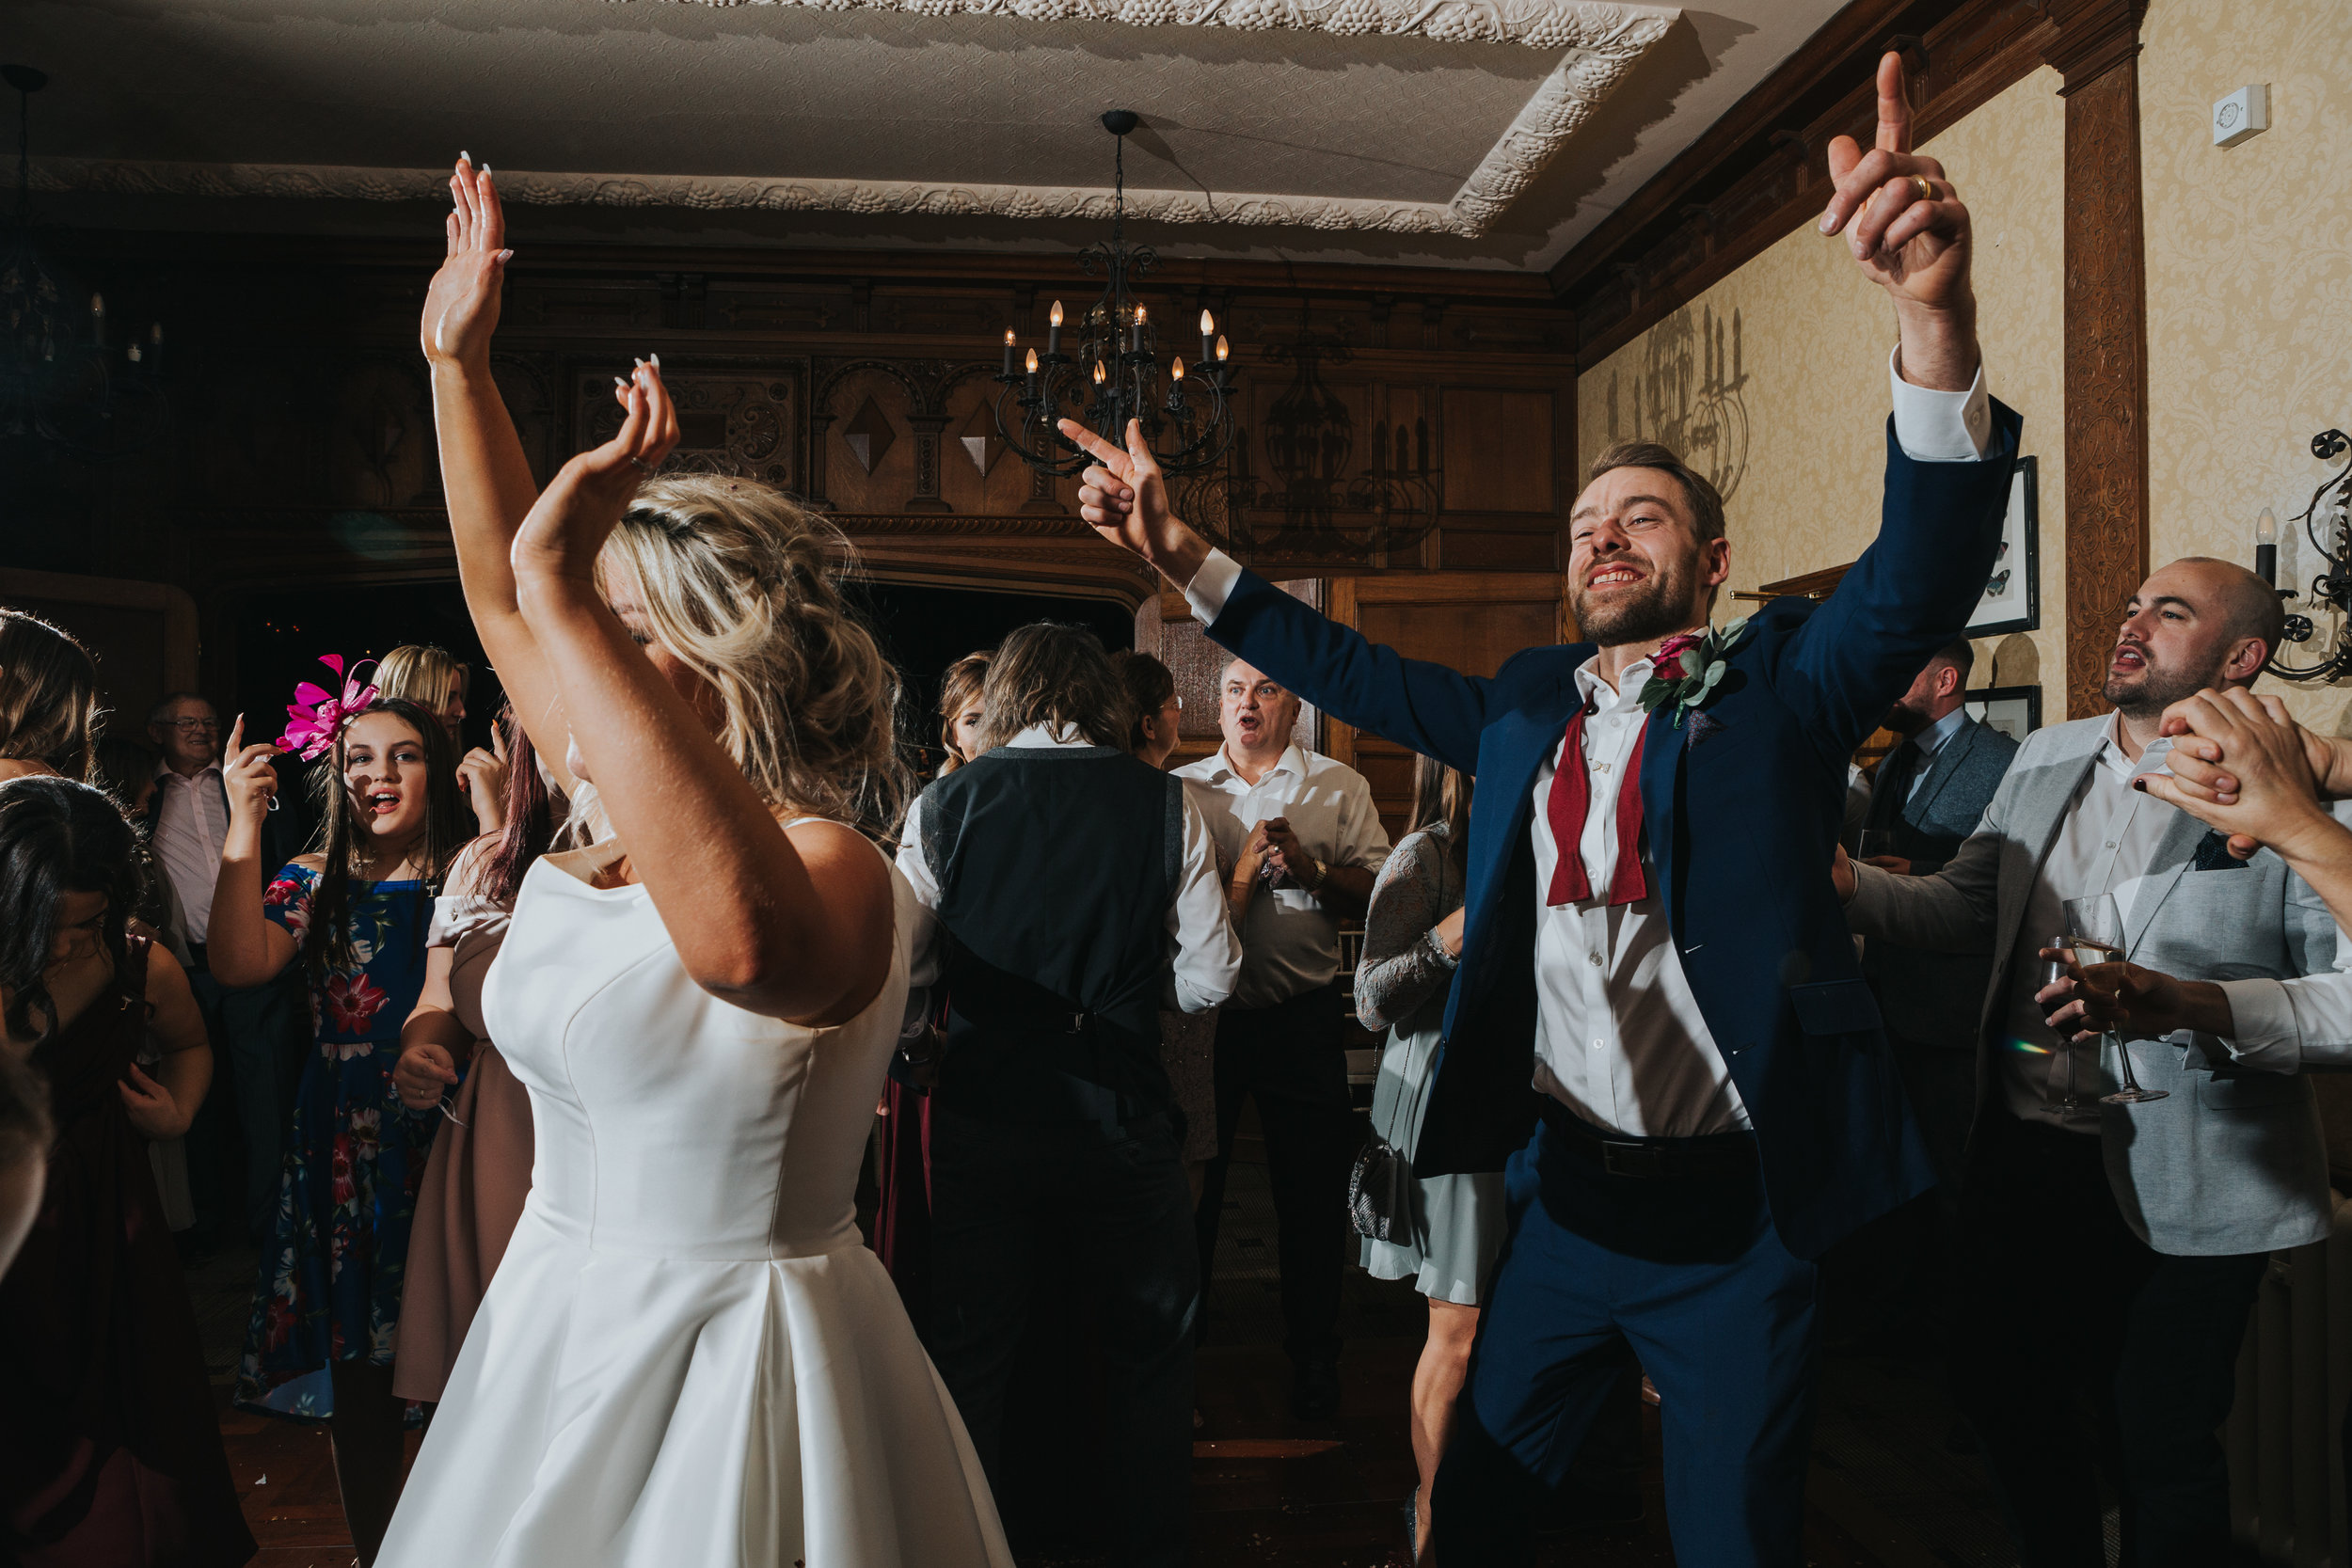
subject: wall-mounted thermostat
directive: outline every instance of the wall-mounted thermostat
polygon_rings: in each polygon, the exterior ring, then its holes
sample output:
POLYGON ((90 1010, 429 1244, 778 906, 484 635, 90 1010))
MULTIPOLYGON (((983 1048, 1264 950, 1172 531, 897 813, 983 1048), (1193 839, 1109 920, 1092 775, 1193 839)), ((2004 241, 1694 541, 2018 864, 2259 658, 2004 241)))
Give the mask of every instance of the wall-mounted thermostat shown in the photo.
POLYGON ((2212 119, 2214 145, 2223 148, 2233 147, 2268 128, 2267 84, 2245 86, 2214 104, 2212 119))

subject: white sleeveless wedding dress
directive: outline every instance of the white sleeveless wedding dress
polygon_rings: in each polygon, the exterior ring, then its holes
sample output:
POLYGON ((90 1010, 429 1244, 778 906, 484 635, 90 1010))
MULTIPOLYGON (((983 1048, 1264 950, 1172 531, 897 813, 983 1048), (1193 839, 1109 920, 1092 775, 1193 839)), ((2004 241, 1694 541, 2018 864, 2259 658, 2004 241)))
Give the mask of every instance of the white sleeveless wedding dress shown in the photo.
POLYGON ((644 888, 596 889, 585 879, 616 847, 544 858, 530 872, 484 997, 488 1031, 529 1092, 537 1132, 533 1185, 519 1225, 464 1344, 377 1561, 386 1568, 1012 1568, 993 1501, 961 1418, 914 1332, 889 1277, 852 1223, 853 1185, 902 1014, 918 903, 894 867, 898 935, 888 984, 851 1023, 812 1031, 716 1000, 690 979, 644 888))

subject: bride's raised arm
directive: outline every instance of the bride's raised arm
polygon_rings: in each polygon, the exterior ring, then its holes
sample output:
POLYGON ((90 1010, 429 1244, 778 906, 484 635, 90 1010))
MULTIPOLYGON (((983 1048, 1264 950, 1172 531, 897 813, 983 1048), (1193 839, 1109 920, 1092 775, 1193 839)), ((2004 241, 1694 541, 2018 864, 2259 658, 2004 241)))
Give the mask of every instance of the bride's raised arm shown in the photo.
POLYGON ((743 1008, 813 1026, 847 1022, 872 1001, 888 978, 894 944, 894 901, 888 866, 855 828, 827 820, 786 830, 713 734, 724 719, 723 700, 701 675, 660 642, 627 563, 605 560, 611 604, 597 585, 597 559, 639 487, 676 442, 679 428, 657 368, 641 363, 622 394, 628 417, 614 439, 569 461, 531 511, 512 550, 519 610, 571 725, 583 776, 594 784, 635 875, 646 886, 690 975, 706 990, 743 1008))
POLYGON ((540 755, 562 775, 567 744, 546 660, 518 611, 510 556, 513 542, 538 492, 515 426, 494 382, 488 355, 500 314, 507 250, 502 210, 490 171, 461 155, 449 183, 454 209, 446 221, 447 253, 430 284, 421 325, 421 342, 428 362, 445 495, 466 602, 488 657, 540 755))

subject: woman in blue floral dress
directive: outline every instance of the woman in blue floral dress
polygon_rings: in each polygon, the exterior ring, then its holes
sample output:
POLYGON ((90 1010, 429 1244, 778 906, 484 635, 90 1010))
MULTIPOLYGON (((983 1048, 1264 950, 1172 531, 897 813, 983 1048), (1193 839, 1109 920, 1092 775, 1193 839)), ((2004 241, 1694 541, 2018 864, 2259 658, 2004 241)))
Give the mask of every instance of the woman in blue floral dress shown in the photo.
POLYGON ((340 697, 317 689, 310 724, 289 729, 307 755, 326 755, 323 846, 263 880, 259 827, 277 782, 269 760, 286 747, 231 741, 227 781, 231 815, 207 947, 213 971, 228 986, 261 985, 295 961, 309 972, 316 1041, 299 1083, 272 1245, 264 1251, 236 1393, 240 1406, 329 1424, 344 1507, 362 1562, 371 1560, 399 1494, 403 1406, 390 1393, 390 1372, 411 1218, 439 1112, 407 1112, 391 1085, 401 1029, 421 989, 434 891, 465 835, 453 759, 444 729, 421 709, 350 681, 340 697))

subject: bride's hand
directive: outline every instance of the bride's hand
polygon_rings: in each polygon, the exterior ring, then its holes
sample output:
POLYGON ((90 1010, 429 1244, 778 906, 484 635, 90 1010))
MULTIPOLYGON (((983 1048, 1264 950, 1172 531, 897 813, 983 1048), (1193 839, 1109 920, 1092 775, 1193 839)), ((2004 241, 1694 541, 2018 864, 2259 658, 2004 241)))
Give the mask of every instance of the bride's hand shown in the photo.
POLYGON ((512 547, 512 563, 518 582, 561 579, 592 585, 596 556, 634 497, 641 482, 651 475, 677 442, 679 433, 675 409, 663 385, 658 359, 639 362, 631 378, 616 378, 616 398, 628 413, 618 433, 606 444, 573 456, 546 489, 524 520, 512 547))
POLYGON ((503 212, 487 166, 478 170, 462 155, 449 182, 454 210, 446 219, 447 250, 443 263, 431 281, 421 325, 421 346, 428 360, 486 367, 489 345, 499 321, 504 265, 514 253, 504 246, 503 212))

